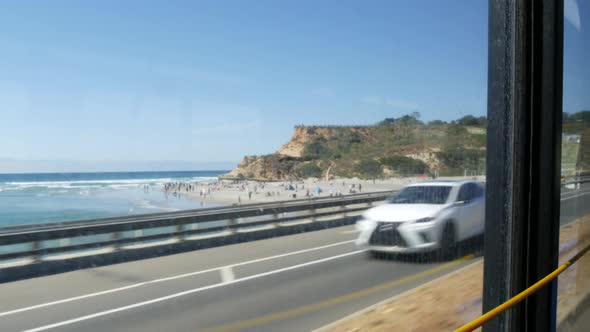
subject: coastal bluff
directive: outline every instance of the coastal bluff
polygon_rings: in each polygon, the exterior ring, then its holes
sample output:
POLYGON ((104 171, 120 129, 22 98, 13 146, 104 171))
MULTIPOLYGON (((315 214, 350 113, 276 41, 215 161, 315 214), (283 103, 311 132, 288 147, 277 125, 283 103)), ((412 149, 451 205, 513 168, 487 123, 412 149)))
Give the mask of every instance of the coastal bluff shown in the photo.
MULTIPOLYGON (((348 132, 358 137, 356 141, 364 140, 368 140, 370 135, 370 126, 306 126, 300 125, 295 127, 292 135, 289 141, 281 147, 273 154, 258 156, 245 156, 235 169, 219 178, 225 179, 243 179, 265 181, 277 181, 290 180, 304 175, 301 168, 317 166, 321 170, 321 164, 327 163, 317 159, 321 159, 319 155, 314 158, 308 155, 311 146, 320 142, 326 142, 332 140, 344 132, 348 132)), ((321 175, 321 171, 309 175, 321 175)))
POLYGON ((239 164, 230 172, 221 176, 220 179, 267 181, 284 181, 308 178, 329 179, 333 177, 371 179, 388 177, 443 173, 449 175, 481 172, 485 162, 485 128, 439 122, 427 124, 415 119, 408 121, 403 117, 399 119, 387 119, 375 125, 359 126, 295 126, 289 141, 272 154, 256 156, 245 156, 239 164))

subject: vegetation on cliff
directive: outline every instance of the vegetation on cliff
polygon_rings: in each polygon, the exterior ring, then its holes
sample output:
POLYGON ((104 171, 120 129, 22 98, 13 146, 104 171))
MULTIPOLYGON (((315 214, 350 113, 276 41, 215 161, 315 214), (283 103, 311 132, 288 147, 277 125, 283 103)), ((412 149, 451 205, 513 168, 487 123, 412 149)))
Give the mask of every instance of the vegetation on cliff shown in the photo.
MULTIPOLYGON (((396 118, 387 118, 372 126, 296 126, 292 138, 274 154, 262 156, 249 156, 244 158, 240 165, 226 176, 232 178, 267 180, 281 180, 314 177, 345 177, 376 178, 388 176, 406 176, 423 174, 442 175, 485 174, 486 138, 487 118, 468 115, 450 122, 438 120, 427 122, 421 121, 419 113, 413 113, 396 118)), ((564 154, 563 162, 570 165, 576 162, 579 143, 576 139, 584 128, 590 127, 590 110, 576 113, 563 113, 563 131, 566 136, 562 145, 564 154)))
POLYGON ((291 140, 272 155, 245 157, 238 167, 228 174, 227 178, 243 178, 263 180, 280 180, 311 177, 346 177, 377 178, 385 176, 403 176, 423 174, 442 175, 483 174, 485 165, 485 150, 487 121, 485 117, 466 116, 449 123, 437 120, 426 123, 420 120, 420 113, 413 113, 397 118, 387 118, 372 126, 296 126, 291 140))

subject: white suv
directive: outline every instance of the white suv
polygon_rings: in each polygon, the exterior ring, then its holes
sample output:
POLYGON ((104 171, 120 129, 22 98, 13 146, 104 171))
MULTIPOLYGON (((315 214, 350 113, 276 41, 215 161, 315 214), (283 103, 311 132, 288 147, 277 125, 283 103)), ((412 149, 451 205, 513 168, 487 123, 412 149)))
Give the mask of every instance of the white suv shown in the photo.
POLYGON ((485 215, 485 190, 482 183, 475 181, 430 181, 408 185, 384 204, 366 211, 357 223, 356 227, 360 234, 356 241, 357 245, 368 248, 371 252, 411 253, 441 249, 447 252, 457 242, 483 234, 485 215))

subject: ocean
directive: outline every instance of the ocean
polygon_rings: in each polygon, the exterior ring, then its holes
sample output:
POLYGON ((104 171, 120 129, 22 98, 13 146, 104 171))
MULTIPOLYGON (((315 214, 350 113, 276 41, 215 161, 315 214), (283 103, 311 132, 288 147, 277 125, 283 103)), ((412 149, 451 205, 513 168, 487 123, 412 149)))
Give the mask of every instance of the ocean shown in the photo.
POLYGON ((118 172, 96 173, 46 173, 24 174, 0 174, 0 227, 5 226, 86 219, 183 210, 214 206, 189 199, 167 195, 161 189, 163 184, 169 182, 197 182, 213 180, 227 171, 166 171, 164 172, 118 172), (144 190, 145 185, 149 186, 150 190, 144 190))

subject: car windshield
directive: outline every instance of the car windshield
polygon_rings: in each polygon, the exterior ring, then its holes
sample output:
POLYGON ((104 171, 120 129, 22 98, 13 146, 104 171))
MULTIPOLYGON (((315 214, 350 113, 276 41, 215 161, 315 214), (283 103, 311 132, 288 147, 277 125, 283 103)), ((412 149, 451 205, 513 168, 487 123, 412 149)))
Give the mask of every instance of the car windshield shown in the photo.
POLYGON ((394 204, 443 204, 446 202, 451 189, 451 186, 412 186, 404 189, 397 195, 391 198, 388 202, 394 204))

